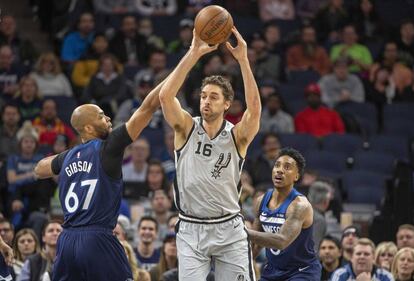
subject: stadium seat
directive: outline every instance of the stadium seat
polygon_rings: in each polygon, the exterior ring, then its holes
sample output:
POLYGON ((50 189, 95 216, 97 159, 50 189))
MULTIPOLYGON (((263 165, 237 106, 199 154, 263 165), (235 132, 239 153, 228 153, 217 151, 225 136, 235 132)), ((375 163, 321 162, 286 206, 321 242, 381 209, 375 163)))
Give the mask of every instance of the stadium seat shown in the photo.
POLYGON ((388 153, 392 155, 396 158, 401 160, 408 161, 409 157, 409 146, 407 138, 399 136, 395 136, 379 135, 378 136, 372 137, 369 142, 369 148, 371 151, 382 152, 388 153))
POLYGON ((414 120, 414 104, 410 103, 396 103, 392 104, 388 104, 384 106, 383 111, 383 116, 384 120, 397 119, 414 120))
POLYGON ((331 134, 326 136, 322 140, 322 150, 329 151, 340 152, 344 154, 348 157, 352 157, 357 150, 363 148, 364 141, 363 141, 362 137, 356 135, 348 134, 331 134))
POLYGON ((409 138, 414 138, 414 129, 413 122, 412 120, 404 119, 388 119, 384 120, 384 126, 383 133, 386 135, 399 136, 409 138))
POLYGON ((319 73, 315 71, 311 70, 306 70, 304 71, 289 71, 287 76, 289 84, 301 85, 305 86, 311 83, 315 83, 319 81, 320 77, 319 73))
POLYGON ((347 103, 342 103, 337 106, 336 109, 339 113, 343 114, 347 114, 353 116, 367 135, 373 135, 377 133, 378 127, 377 110, 374 104, 368 103, 346 102, 347 103))
POLYGON ((354 159, 353 170, 362 170, 380 173, 382 173, 388 176, 392 174, 395 162, 395 158, 392 155, 385 153, 373 151, 362 151, 355 154, 354 159))
POLYGON ((343 191, 347 194, 348 202, 351 203, 357 203, 374 204, 379 207, 384 196, 385 192, 385 179, 383 175, 376 173, 365 171, 348 171, 343 174, 342 179, 342 185, 343 191))
POLYGON ((314 170, 319 171, 319 170, 329 172, 333 175, 339 175, 343 173, 346 169, 346 156, 342 153, 338 152, 326 151, 314 150, 310 150, 304 153, 306 161, 306 166, 310 169, 314 170))
POLYGON ((301 152, 301 153, 305 153, 310 150, 317 150, 318 148, 318 141, 314 136, 307 134, 279 134, 279 139, 283 147, 291 147, 301 152))

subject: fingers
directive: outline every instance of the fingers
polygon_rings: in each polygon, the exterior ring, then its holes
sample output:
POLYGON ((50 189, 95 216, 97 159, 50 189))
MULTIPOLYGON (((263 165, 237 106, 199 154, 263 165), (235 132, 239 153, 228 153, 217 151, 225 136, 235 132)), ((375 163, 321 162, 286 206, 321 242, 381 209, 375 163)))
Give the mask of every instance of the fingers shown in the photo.
POLYGON ((235 49, 234 48, 230 43, 231 42, 226 42, 226 46, 229 51, 231 52, 235 49))
POLYGON ((243 37, 241 35, 238 31, 236 27, 234 25, 232 28, 232 33, 234 34, 238 41, 244 41, 243 37))

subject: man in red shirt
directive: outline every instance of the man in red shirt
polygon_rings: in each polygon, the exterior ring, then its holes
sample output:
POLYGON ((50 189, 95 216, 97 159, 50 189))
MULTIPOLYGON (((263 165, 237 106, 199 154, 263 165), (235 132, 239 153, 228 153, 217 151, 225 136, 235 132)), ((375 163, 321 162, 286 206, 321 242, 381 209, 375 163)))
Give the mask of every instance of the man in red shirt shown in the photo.
POLYGON ((345 130, 343 122, 338 113, 330 109, 322 104, 321 99, 321 91, 319 86, 315 83, 310 83, 305 89, 305 95, 308 105, 304 110, 298 113, 295 117, 295 123, 296 133, 305 133, 310 134, 316 137, 322 137, 329 134, 334 133, 344 133, 345 130))
POLYGON ((56 103, 52 100, 48 99, 43 102, 42 109, 39 116, 33 120, 33 125, 37 130, 39 134, 39 145, 48 145, 53 146, 57 135, 66 135, 71 143, 75 142, 76 136, 71 128, 60 119, 57 116, 56 103))

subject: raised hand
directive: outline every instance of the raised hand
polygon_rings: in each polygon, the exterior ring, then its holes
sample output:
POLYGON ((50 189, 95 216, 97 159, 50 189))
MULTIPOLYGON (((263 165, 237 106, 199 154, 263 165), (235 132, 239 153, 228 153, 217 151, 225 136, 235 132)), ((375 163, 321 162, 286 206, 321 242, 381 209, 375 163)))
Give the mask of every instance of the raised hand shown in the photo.
POLYGON ((214 45, 211 46, 202 40, 201 39, 195 31, 195 29, 193 29, 193 37, 191 45, 190 50, 200 57, 204 55, 217 49, 218 48, 218 44, 214 45))
POLYGON ((14 257, 13 256, 13 251, 4 241, 0 240, 0 252, 3 256, 7 265, 12 266, 14 257))
POLYGON ((246 42, 241 35, 233 25, 232 32, 235 36, 237 40, 237 45, 238 46, 234 47, 228 42, 226 42, 226 46, 227 48, 232 54, 237 61, 247 59, 247 44, 246 42))

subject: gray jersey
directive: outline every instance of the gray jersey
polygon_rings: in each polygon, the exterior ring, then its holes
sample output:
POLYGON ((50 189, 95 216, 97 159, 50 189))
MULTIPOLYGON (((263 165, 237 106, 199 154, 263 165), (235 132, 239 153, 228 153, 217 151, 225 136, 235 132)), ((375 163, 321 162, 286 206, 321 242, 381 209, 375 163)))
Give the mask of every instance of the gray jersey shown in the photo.
POLYGON ((184 146, 179 150, 175 151, 176 171, 176 178, 174 184, 174 191, 176 204, 181 213, 198 218, 216 218, 236 214, 240 212, 239 200, 241 189, 240 176, 244 160, 240 155, 237 149, 232 131, 233 126, 230 122, 224 121, 222 127, 216 136, 211 140, 202 126, 202 121, 201 117, 195 117, 192 129, 184 146))

